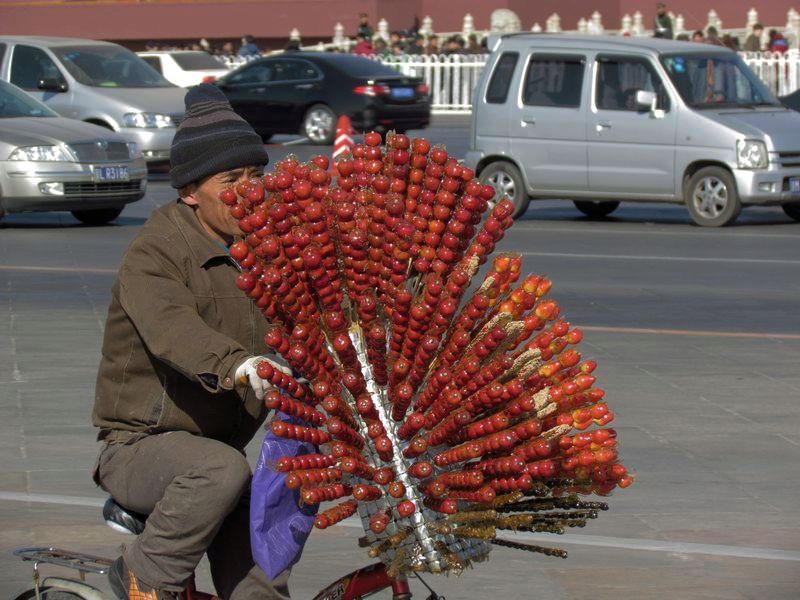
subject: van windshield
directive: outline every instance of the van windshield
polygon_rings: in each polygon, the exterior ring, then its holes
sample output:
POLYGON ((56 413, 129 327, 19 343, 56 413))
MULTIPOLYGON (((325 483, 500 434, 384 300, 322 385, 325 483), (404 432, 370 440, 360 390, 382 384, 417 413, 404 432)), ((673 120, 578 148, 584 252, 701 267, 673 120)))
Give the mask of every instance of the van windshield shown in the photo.
POLYGON ((662 55, 661 61, 671 80, 688 106, 696 108, 747 107, 762 106, 781 106, 775 97, 738 55, 731 53, 688 53, 662 55))
POLYGON ((52 47, 53 51, 67 70, 78 82, 88 86, 103 87, 138 88, 175 87, 139 57, 125 48, 114 45, 88 45, 78 46, 52 47))

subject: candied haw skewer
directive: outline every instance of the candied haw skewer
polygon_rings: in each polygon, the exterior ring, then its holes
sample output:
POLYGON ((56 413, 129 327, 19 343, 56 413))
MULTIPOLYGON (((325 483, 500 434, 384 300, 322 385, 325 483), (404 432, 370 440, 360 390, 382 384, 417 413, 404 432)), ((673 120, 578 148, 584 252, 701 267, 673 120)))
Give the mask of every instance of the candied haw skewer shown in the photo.
POLYGON ((271 429, 272 433, 278 437, 286 438, 311 443, 317 446, 324 444, 330 441, 330 435, 325 431, 293 424, 277 419, 272 422, 271 429))
POLYGON ((298 489, 303 486, 307 486, 313 484, 332 483, 341 480, 342 476, 342 472, 337 468, 325 468, 321 469, 308 469, 291 471, 287 475, 285 483, 286 487, 290 489, 298 489))
POLYGON ((514 475, 518 475, 524 472, 526 467, 525 460, 519 456, 505 456, 503 457, 484 459, 472 467, 483 472, 487 475, 493 477, 514 475))
POLYGON ((388 377, 386 359, 386 331, 382 323, 374 322, 369 328, 366 334, 367 353, 369 362, 372 366, 375 380, 379 385, 386 385, 388 382, 388 377))
POLYGON ((360 478, 372 480, 374 476, 375 469, 359 458, 355 456, 343 456, 339 462, 339 467, 345 472, 360 478))
POLYGON ((414 463, 409 467, 407 471, 409 475, 417 479, 424 479, 430 476, 433 471, 433 467, 430 462, 424 461, 421 461, 414 463))
POLYGON ((349 426, 342 420, 336 417, 330 417, 327 422, 326 427, 333 438, 344 441, 360 450, 364 447, 365 442, 359 433, 349 426))
POLYGON ((303 488, 300 493, 301 500, 307 504, 318 504, 325 501, 332 501, 352 494, 352 487, 348 485, 340 483, 334 483, 334 484, 303 488))
POLYGON ((533 479, 531 475, 527 473, 523 473, 517 477, 502 477, 488 480, 487 482, 490 487, 497 492, 510 492, 519 490, 526 491, 532 488, 533 484, 533 479))
POLYGON ((476 490, 465 490, 461 489, 448 491, 447 499, 457 500, 461 500, 483 504, 489 504, 495 499, 496 495, 495 489, 491 485, 486 485, 476 490))
POLYGON ((399 439, 404 440, 410 439, 412 437, 421 430, 425 425, 425 420, 424 416, 421 412, 415 411, 408 415, 397 431, 397 435, 399 439))
POLYGON ((319 411, 308 405, 283 395, 277 390, 272 389, 267 392, 265 396, 265 406, 270 409, 279 411, 298 418, 308 423, 318 426, 325 423, 326 417, 319 411))
POLYGON ((383 493, 379 487, 369 484, 358 484, 353 487, 352 493, 355 498, 360 501, 368 501, 375 500, 383 496, 383 493))
POLYGON ((383 533, 391 520, 390 511, 388 508, 387 510, 374 514, 370 519, 369 527, 372 532, 378 534, 383 533))
POLYGON ((351 516, 357 512, 358 508, 358 501, 350 499, 343 502, 320 513, 315 517, 314 526, 319 529, 324 529, 333 525, 351 516))
POLYGON ((328 395, 322 400, 322 407, 329 415, 337 417, 349 426, 354 429, 358 427, 353 415, 352 410, 346 403, 336 396, 328 395))
POLYGON ((269 381, 272 385, 285 391, 296 398, 309 404, 314 404, 314 398, 307 388, 292 377, 275 368, 270 362, 265 361, 258 364, 256 369, 257 375, 262 379, 269 381))
POLYGON ((296 470, 316 468, 323 468, 335 465, 335 458, 329 455, 315 454, 308 454, 294 457, 285 456, 278 459, 276 466, 276 470, 280 472, 286 472, 296 470))
POLYGON ((441 474, 435 480, 450 489, 455 488, 465 488, 469 489, 481 487, 484 481, 484 476, 481 471, 473 470, 464 470, 462 471, 452 471, 441 474))
POLYGON ((446 514, 455 514, 458 510, 458 504, 456 500, 452 498, 434 498, 426 495, 423 499, 423 505, 429 509, 438 512, 446 514))

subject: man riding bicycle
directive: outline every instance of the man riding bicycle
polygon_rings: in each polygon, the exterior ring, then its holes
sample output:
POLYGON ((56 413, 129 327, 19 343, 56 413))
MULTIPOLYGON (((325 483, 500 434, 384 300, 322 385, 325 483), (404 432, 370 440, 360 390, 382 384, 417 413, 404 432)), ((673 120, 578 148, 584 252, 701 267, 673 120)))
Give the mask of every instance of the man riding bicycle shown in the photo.
POLYGON ((171 185, 178 190, 179 199, 155 210, 127 249, 114 284, 107 319, 92 419, 103 445, 94 470, 94 480, 126 509, 149 515, 144 531, 124 549, 109 573, 112 589, 121 599, 152 600, 177 597, 204 553, 208 553, 214 585, 222 599, 288 598, 288 568, 271 581, 254 562, 250 547, 248 498, 251 473, 243 451, 267 416, 262 400, 268 384, 255 375, 256 364, 266 359, 263 338, 268 323, 234 282, 239 270, 227 251, 240 229, 217 194, 241 180, 261 176, 268 157, 260 138, 246 122, 235 114, 219 89, 204 83, 186 94, 186 118, 180 124, 171 148, 171 185), (237 387, 236 381, 246 376, 251 386, 237 387))

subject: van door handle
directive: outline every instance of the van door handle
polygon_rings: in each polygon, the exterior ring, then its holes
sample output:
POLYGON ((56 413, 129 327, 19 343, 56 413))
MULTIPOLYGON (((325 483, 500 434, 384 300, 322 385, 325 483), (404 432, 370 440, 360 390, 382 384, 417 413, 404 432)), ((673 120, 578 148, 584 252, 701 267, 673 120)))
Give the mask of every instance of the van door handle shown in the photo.
POLYGON ((299 84, 295 85, 295 89, 311 89, 313 86, 313 84, 309 83, 305 84, 299 84))
POLYGON ((536 121, 535 117, 530 116, 526 116, 522 118, 523 125, 524 124, 536 125, 536 121))
POLYGON ((598 121, 596 127, 596 131, 600 133, 603 129, 607 129, 611 128, 611 122, 609 121, 598 121))

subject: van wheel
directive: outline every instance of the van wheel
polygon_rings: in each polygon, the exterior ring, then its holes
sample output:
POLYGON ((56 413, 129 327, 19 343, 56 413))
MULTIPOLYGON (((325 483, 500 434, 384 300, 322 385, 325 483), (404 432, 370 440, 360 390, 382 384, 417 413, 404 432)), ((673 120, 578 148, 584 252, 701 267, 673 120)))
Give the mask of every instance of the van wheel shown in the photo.
POLYGON ((72 211, 72 215, 81 222, 88 225, 104 225, 116 219, 121 213, 123 209, 121 208, 111 208, 107 209, 83 210, 76 211, 72 211))
POLYGON ((723 168, 714 166, 709 166, 701 169, 692 176, 687 185, 685 195, 685 201, 691 217, 695 224, 707 227, 718 227, 730 224, 738 217, 742 208, 735 182, 730 172, 723 168))
POLYGON ((514 211, 511 216, 515 219, 526 212, 529 202, 529 198, 521 175, 518 169, 509 162, 499 161, 490 164, 480 174, 481 183, 489 185, 495 189, 496 195, 490 206, 490 210, 504 195, 514 204, 514 211))
POLYGON ((612 213, 619 206, 620 202, 618 201, 576 201, 574 203, 577 209, 586 215, 593 218, 602 218, 612 213))
POLYGON ((800 203, 787 203, 782 205, 782 208, 786 215, 796 221, 800 221, 800 203))

